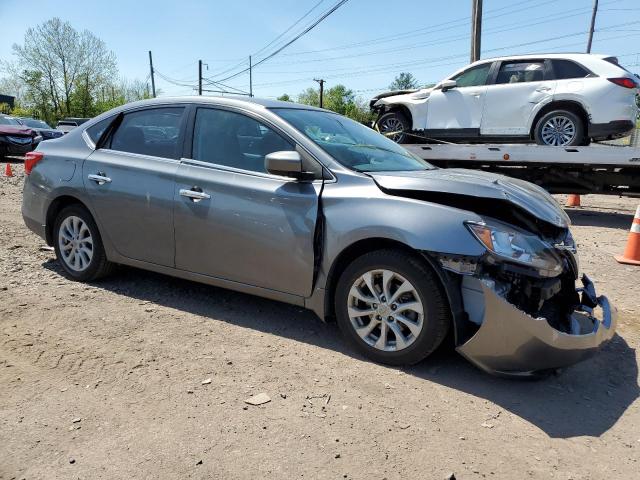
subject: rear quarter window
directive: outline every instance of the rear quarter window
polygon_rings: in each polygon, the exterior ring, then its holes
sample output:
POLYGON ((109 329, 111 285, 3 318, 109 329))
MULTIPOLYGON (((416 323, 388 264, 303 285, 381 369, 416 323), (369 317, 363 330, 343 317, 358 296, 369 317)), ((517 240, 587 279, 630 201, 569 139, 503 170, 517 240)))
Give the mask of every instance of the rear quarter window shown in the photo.
POLYGON ((97 144, 100 138, 103 134, 107 128, 115 118, 114 116, 104 119, 87 128, 86 132, 89 137, 95 146, 97 144))
POLYGON ((569 79, 584 78, 590 75, 592 73, 590 71, 578 64, 572 61, 568 60, 556 60, 552 60, 553 68, 555 79, 569 79))

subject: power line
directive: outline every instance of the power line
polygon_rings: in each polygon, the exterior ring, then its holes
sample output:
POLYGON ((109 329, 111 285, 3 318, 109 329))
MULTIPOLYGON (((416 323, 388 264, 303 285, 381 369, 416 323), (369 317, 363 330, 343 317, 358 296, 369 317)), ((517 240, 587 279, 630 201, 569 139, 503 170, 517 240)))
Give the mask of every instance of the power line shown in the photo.
MULTIPOLYGON (((442 31, 447 31, 452 28, 467 27, 471 17, 467 16, 445 22, 431 25, 422 28, 376 38, 369 40, 316 50, 312 50, 300 52, 293 52, 282 55, 287 56, 306 55, 312 53, 320 53, 328 51, 354 48, 381 43, 386 43, 396 40, 403 40, 410 37, 428 35, 442 31), (459 23, 459 25, 451 26, 454 23, 459 23)), ((524 0, 498 9, 486 10, 487 14, 494 12, 517 7, 523 4, 538 1, 539 3, 534 4, 530 8, 543 6, 550 3, 557 3, 556 0, 545 0, 541 2, 538 0, 524 0)), ((522 10, 518 8, 517 9, 496 15, 484 15, 483 19, 483 23, 498 18, 516 13, 520 13, 522 10)), ((590 11, 591 7, 580 7, 565 12, 584 10, 590 11)), ((611 0, 602 4, 602 5, 620 2, 622 0, 611 0)), ((553 17, 553 14, 546 16, 553 17)))
MULTIPOLYGON (((259 50, 253 53, 251 56, 256 56, 265 50, 279 39, 281 38, 298 24, 305 18, 322 3, 324 2, 324 0, 320 0, 309 10, 301 17, 299 18, 283 32, 279 35, 273 40, 259 50)), ((243 60, 233 66, 215 74, 214 76, 220 76, 224 74, 234 70, 240 66, 245 64, 246 60, 243 60)))
POLYGON ((314 10, 326 0, 320 0, 310 9, 301 17, 280 34, 273 40, 263 47, 263 48, 252 54, 252 56, 257 56, 264 51, 269 47, 275 43, 290 31, 310 14, 314 10))
MULTIPOLYGON (((348 2, 348 0, 340 0, 332 7, 306 28, 272 53, 258 62, 253 66, 254 68, 272 58, 276 55, 312 30, 334 12, 339 8, 348 2)), ((247 68, 234 74, 219 80, 221 81, 225 81, 238 76, 250 70, 247 68)))
MULTIPOLYGON (((332 75, 324 78, 335 79, 339 79, 350 78, 380 73, 386 73, 396 71, 402 68, 413 67, 426 64, 431 64, 429 68, 433 68, 454 65, 461 65, 460 61, 444 63, 433 63, 467 57, 469 53, 459 53, 445 57, 434 58, 394 64, 389 64, 374 68, 357 71, 352 71, 343 75, 332 75)), ((555 40, 583 35, 585 31, 534 41, 500 47, 487 50, 486 52, 493 52, 542 43, 555 40)), ((258 84, 256 86, 266 87, 284 85, 298 83, 313 80, 309 77, 305 77, 296 79, 258 84)), ((580 43, 575 43, 560 45, 551 48, 563 48, 584 45, 581 41, 580 43)), ((623 38, 627 38, 639 35, 618 35, 620 36, 609 37, 602 40, 611 40, 623 38)), ((537 53, 534 51, 519 54, 537 53)))
MULTIPOLYGON (((468 34, 436 38, 426 43, 403 45, 390 49, 365 52, 356 54, 337 57, 329 57, 325 58, 296 61, 296 65, 307 63, 324 62, 352 58, 359 58, 363 56, 378 55, 386 53, 392 53, 430 46, 439 45, 467 39, 468 34)), ((552 21, 558 21, 576 17, 573 13, 576 10, 586 10, 581 8, 544 16, 535 18, 535 22, 522 22, 514 24, 511 27, 490 29, 483 32, 484 36, 497 34, 542 24, 546 24, 552 21), (567 15, 559 16, 558 13, 564 13, 567 15)), ((291 65, 291 62, 285 63, 271 64, 271 66, 291 65)), ((338 70, 345 70, 351 69, 354 67, 350 66, 338 70)), ((265 73, 277 73, 266 70, 265 73)), ((323 72, 331 71, 323 68, 323 72)), ((591 11, 589 7, 585 12, 591 11)), ((281 74, 287 72, 277 72, 281 74)))

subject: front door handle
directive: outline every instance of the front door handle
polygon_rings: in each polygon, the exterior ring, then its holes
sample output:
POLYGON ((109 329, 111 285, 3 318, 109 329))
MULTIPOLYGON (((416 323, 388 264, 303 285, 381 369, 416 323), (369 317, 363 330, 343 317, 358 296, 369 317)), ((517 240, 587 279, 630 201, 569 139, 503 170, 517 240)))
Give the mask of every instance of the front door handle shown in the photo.
POLYGON ((538 87, 540 88, 536 89, 536 92, 541 92, 539 93, 547 92, 551 90, 551 87, 538 87))
POLYGON ((211 197, 210 195, 202 191, 198 187, 194 187, 191 189, 180 189, 179 192, 180 195, 189 198, 194 202, 198 202, 205 199, 210 199, 211 197))
POLYGON ((88 175, 88 179, 95 182, 99 185, 103 185, 106 183, 111 183, 112 179, 108 177, 102 172, 97 173, 99 174, 90 174, 88 175))

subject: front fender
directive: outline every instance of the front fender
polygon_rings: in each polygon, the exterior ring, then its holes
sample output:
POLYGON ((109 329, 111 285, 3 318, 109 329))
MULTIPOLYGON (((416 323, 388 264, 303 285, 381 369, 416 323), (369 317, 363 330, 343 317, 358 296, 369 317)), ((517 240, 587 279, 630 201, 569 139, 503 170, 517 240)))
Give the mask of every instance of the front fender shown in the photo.
POLYGON ((367 178, 352 185, 341 182, 326 185, 322 197, 323 214, 325 221, 325 233, 320 273, 317 284, 318 288, 325 288, 328 274, 334 262, 344 250, 362 240, 383 239, 399 242, 416 251, 436 252, 464 256, 480 256, 486 252, 485 248, 475 239, 464 225, 464 221, 482 221, 478 214, 435 203, 384 194, 375 184, 372 179, 367 178))
POLYGON ((428 97, 420 99, 412 98, 413 94, 409 95, 405 94, 382 98, 374 104, 374 108, 381 109, 388 111, 396 107, 402 107, 409 111, 411 118, 413 130, 420 130, 425 128, 428 108, 428 97))

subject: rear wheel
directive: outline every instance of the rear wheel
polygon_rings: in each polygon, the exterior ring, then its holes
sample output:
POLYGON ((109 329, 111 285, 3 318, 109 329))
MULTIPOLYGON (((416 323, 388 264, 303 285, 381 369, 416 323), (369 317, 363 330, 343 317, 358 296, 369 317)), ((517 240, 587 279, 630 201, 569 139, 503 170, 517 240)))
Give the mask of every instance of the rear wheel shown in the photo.
POLYGON ((447 334, 450 323, 450 309, 439 280, 430 267, 416 255, 398 250, 378 250, 364 255, 351 263, 342 275, 336 287, 335 306, 338 324, 347 341, 363 354, 377 362, 395 365, 414 364, 424 359, 439 346, 447 334))
POLYGON ((397 111, 391 111, 381 115, 376 123, 379 131, 381 133, 390 139, 397 143, 408 143, 410 138, 407 133, 411 128, 410 122, 402 112, 395 110, 397 111))
POLYGON ((535 140, 538 145, 555 146, 572 146, 585 145, 586 143, 584 123, 580 117, 574 113, 566 110, 556 110, 543 115, 538 121, 535 128, 535 140))
POLYGON ((87 209, 80 205, 70 205, 62 210, 56 218, 54 225, 54 248, 58 261, 68 276, 75 280, 82 281, 92 281, 103 277, 112 272, 114 265, 106 259, 106 255, 96 223, 87 209))

